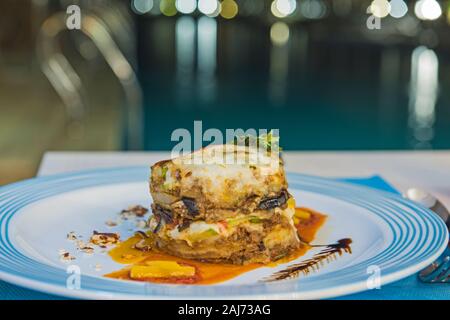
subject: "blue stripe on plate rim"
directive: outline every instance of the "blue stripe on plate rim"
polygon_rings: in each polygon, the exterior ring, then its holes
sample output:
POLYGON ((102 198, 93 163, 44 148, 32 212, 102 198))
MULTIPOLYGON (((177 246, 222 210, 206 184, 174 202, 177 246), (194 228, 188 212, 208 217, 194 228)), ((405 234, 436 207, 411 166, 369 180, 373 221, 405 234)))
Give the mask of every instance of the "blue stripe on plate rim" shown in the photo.
POLYGON ((431 211, 391 193, 374 190, 370 188, 318 177, 294 173, 287 173, 290 188, 311 192, 339 199, 367 209, 386 224, 392 232, 391 243, 381 252, 371 258, 345 268, 320 275, 320 281, 306 277, 298 280, 242 285, 210 286, 164 285, 119 280, 82 275, 82 288, 78 290, 70 290, 66 288, 67 273, 63 269, 48 265, 29 257, 11 242, 8 225, 15 214, 22 208, 34 202, 58 194, 82 188, 111 184, 144 181, 143 177, 147 177, 149 172, 148 167, 121 167, 117 168, 99 169, 34 178, 9 185, 0 188, 0 278, 11 283, 50 293, 71 297, 88 298, 143 298, 147 299, 162 298, 184 299, 189 298, 207 299, 214 298, 306 298, 310 299, 332 297, 366 290, 366 269, 368 265, 378 265, 382 271, 382 285, 408 276, 418 271, 436 259, 445 249, 448 239, 448 231, 443 222, 431 211))

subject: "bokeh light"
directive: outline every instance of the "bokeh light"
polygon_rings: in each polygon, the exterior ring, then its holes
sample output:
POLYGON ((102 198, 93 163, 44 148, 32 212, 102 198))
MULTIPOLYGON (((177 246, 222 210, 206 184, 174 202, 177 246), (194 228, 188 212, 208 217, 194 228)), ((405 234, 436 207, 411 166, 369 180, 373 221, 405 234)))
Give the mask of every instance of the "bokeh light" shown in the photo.
POLYGON ((303 16, 309 19, 319 19, 325 16, 326 12, 327 12, 327 8, 325 4, 322 0, 305 0, 301 2, 300 3, 300 10, 303 16))
POLYGON ((216 0, 199 0, 198 4, 198 8, 200 11, 202 13, 206 15, 211 16, 218 15, 220 11, 220 5, 218 1, 216 0))
POLYGON ((289 28, 286 23, 278 21, 274 23, 271 27, 270 32, 270 37, 273 44, 279 46, 285 45, 288 42, 289 38, 289 28))
POLYGON ((220 14, 223 18, 228 19, 232 19, 238 14, 239 8, 235 0, 223 0, 222 3, 222 9, 220 12, 220 14))
POLYGON ((185 14, 189 14, 194 12, 197 6, 197 1, 195 0, 176 0, 176 1, 175 5, 177 10, 181 13, 185 14))
POLYGON ((417 17, 422 20, 434 20, 438 19, 441 15, 442 14, 442 10, 440 4, 435 0, 418 0, 420 1, 416 2, 414 10, 417 17))
POLYGON ((450 24, 450 3, 447 9, 447 23, 450 24))
POLYGON ((175 4, 175 0, 161 0, 160 5, 160 10, 163 15, 168 16, 172 16, 176 15, 177 11, 175 4))
POLYGON ((271 11, 274 16, 278 18, 282 18, 286 16, 284 15, 280 12, 278 10, 276 6, 276 1, 273 1, 271 4, 271 11))
POLYGON ((221 10, 220 14, 223 18, 227 19, 231 19, 235 17, 238 13, 238 7, 237 3, 233 0, 223 0, 221 4, 221 10))
POLYGON ((154 3, 153 0, 133 0, 132 3, 132 10, 138 14, 145 14, 151 11, 153 7, 154 3))
POLYGON ((408 7, 404 0, 391 0, 390 3, 391 8, 390 13, 391 16, 395 18, 400 18, 404 16, 408 11, 408 7))
POLYGON ((296 7, 297 4, 295 0, 277 0, 276 3, 276 4, 278 11, 287 16, 291 14, 295 11, 296 7))
POLYGON ((280 18, 286 17, 292 14, 296 10, 297 4, 296 0, 276 0, 272 2, 271 7, 271 11, 274 16, 280 18))
POLYGON ((373 0, 370 6, 370 11, 375 17, 382 18, 386 17, 390 12, 391 8, 391 7, 390 3, 386 0, 373 0))

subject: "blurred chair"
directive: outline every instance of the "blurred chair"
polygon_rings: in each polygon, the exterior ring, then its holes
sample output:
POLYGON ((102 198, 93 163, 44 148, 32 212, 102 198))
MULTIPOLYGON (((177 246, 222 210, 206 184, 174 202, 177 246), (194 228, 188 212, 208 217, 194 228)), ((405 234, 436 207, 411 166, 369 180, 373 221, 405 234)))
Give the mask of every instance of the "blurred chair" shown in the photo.
MULTIPOLYGON (((83 7, 81 18, 81 29, 76 31, 82 33, 87 36, 114 73, 123 89, 125 101, 124 119, 125 135, 124 148, 134 150, 142 149, 143 134, 142 113, 142 90, 132 66, 136 62, 126 58, 127 53, 120 47, 133 48, 130 25, 132 21, 126 21, 129 17, 122 15, 120 10, 103 9, 96 7, 92 10, 87 10, 83 7), (108 15, 101 18, 102 13, 108 15)), ((80 78, 66 57, 61 51, 58 36, 66 31, 72 32, 66 26, 67 15, 65 10, 52 15, 44 21, 40 29, 36 44, 37 56, 42 70, 65 104, 67 116, 72 121, 81 121, 86 114, 87 102, 86 91, 80 78)))

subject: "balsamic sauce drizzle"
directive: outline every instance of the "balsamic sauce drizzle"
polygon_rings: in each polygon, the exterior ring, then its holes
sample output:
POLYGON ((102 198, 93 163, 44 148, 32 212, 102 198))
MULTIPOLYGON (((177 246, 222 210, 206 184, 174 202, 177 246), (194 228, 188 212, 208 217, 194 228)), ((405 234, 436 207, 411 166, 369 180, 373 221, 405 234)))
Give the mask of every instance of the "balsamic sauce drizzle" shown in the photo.
POLYGON ((315 255, 311 258, 296 264, 291 265, 286 268, 275 273, 263 279, 262 281, 269 282, 281 280, 297 278, 300 274, 307 275, 312 271, 317 271, 325 262, 328 263, 334 260, 345 252, 350 254, 352 253, 350 245, 353 241, 349 238, 345 238, 337 241, 336 243, 327 245, 309 245, 312 247, 325 247, 324 249, 315 255))

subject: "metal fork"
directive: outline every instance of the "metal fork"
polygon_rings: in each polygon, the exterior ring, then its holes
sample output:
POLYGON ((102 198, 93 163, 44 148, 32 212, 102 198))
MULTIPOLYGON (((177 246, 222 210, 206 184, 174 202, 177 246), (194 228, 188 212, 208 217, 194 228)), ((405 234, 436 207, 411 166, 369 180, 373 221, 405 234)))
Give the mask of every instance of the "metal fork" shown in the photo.
MULTIPOLYGON (((430 265, 421 271, 418 276, 421 281, 427 283, 450 283, 450 242, 443 254, 435 261, 430 265)), ((436 213, 446 224, 448 229, 450 230, 450 213, 439 200, 430 194, 420 189, 412 188, 406 191, 404 197, 421 204, 436 213)))

